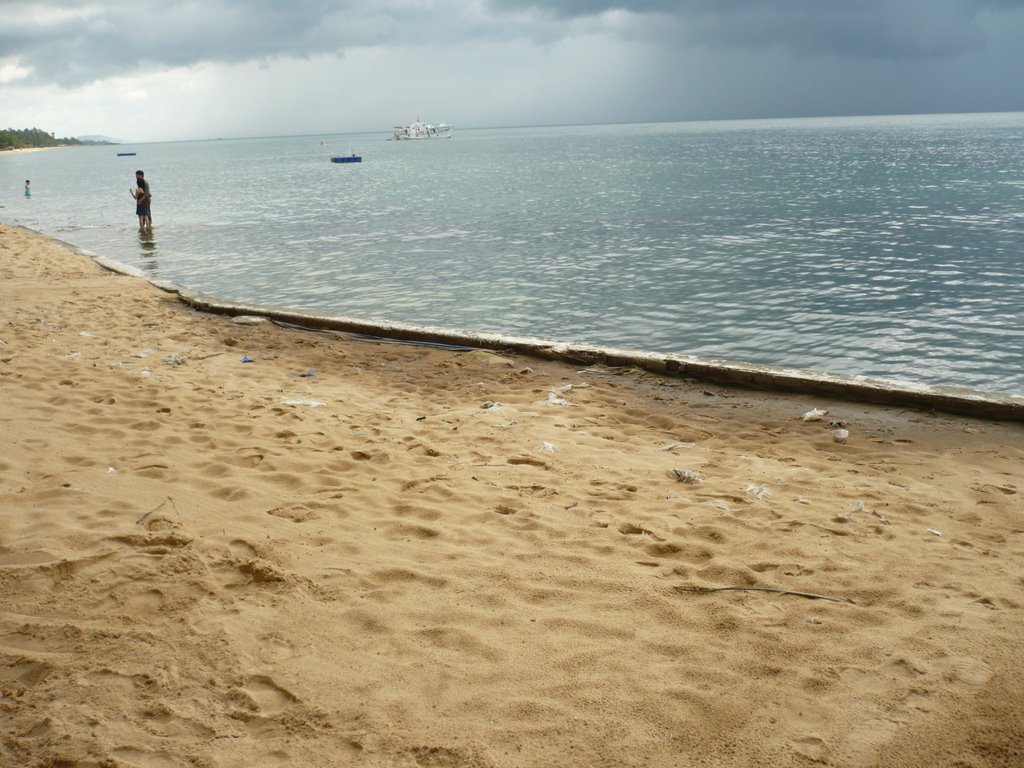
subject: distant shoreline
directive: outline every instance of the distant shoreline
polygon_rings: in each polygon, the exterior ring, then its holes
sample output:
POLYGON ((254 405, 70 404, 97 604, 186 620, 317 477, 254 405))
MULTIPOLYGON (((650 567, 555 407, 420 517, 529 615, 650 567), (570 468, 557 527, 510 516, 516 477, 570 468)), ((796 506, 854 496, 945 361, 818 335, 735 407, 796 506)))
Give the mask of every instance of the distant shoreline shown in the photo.
POLYGON ((8 153, 12 154, 25 153, 61 148, 68 145, 61 145, 63 146, 47 147, 37 147, 15 148, 0 148, 0 154, 8 153))

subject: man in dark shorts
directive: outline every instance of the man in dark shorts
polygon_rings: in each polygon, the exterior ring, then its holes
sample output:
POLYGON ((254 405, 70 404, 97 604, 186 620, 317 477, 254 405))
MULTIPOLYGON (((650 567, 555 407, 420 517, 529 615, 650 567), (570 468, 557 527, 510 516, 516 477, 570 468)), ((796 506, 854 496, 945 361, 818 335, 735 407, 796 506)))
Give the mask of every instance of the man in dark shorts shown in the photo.
POLYGON ((136 213, 139 218, 140 232, 152 232, 152 226, 151 211, 150 207, 151 195, 149 185, 145 179, 143 170, 136 170, 136 176, 137 188, 129 190, 136 202, 136 213))

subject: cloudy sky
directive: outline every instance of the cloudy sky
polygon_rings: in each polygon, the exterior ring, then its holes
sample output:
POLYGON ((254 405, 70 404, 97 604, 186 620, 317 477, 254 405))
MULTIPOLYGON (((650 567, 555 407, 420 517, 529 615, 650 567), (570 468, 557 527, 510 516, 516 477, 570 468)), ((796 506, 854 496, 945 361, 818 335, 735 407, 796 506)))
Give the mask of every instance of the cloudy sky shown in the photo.
POLYGON ((160 0, 0 0, 0 127, 38 127, 60 136, 105 135, 133 141, 380 131, 415 118, 470 127, 800 116, 1024 110, 1024 0, 160 0))

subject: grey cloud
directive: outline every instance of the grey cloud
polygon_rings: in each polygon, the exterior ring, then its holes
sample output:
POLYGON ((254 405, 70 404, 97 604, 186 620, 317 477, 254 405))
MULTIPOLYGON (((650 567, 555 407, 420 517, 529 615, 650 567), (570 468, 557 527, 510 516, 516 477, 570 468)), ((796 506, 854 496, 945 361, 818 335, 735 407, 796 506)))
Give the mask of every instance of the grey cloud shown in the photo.
POLYGON ((218 62, 233 63, 337 54, 358 46, 451 45, 468 42, 517 40, 544 47, 581 33, 612 34, 650 44, 674 57, 685 50, 711 53, 780 52, 799 58, 845 63, 941 61, 985 50, 996 29, 1024 29, 1024 0, 480 0, 242 0, 171 0, 144 5, 135 0, 48 0, 0 0, 0 61, 14 59, 31 73, 19 84, 54 83, 69 87, 117 75, 218 62), (625 16, 604 17, 605 11, 626 11, 625 16))
POLYGON ((622 11, 639 16, 657 17, 662 38, 671 33, 676 43, 689 46, 746 48, 781 48, 801 56, 830 55, 855 58, 875 58, 899 60, 952 57, 985 45, 978 19, 985 12, 1016 12, 1024 10, 1024 0, 859 0, 839 3, 826 0, 601 0, 489 0, 497 12, 520 13, 530 11, 558 20, 593 18, 609 11, 622 11))
POLYGON ((299 58, 341 52, 347 46, 423 41, 425 35, 441 27, 444 15, 424 3, 321 0, 210 0, 201 3, 171 2, 148 4, 118 0, 102 3, 59 0, 50 3, 8 2, 0 6, 5 20, 0 31, 0 58, 14 58, 31 71, 31 82, 54 82, 67 87, 115 75, 176 66, 187 66, 211 62, 239 62, 287 56, 299 58))

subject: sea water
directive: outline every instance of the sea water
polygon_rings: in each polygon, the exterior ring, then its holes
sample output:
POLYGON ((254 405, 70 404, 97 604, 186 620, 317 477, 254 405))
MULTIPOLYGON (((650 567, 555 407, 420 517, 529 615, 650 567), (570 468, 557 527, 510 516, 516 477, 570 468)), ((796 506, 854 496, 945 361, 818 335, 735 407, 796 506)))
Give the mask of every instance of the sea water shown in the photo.
POLYGON ((229 300, 337 313, 364 318, 884 377, 1024 394, 1024 113, 1009 114, 679 123, 466 130, 457 126, 453 139, 406 142, 387 141, 388 132, 70 148, 0 156, 0 221, 27 226, 166 279, 229 300), (140 236, 129 191, 140 167, 152 186, 154 234, 140 236), (361 164, 333 164, 328 157, 353 152, 363 157, 361 164), (26 178, 32 179, 33 198, 22 197, 26 178))

